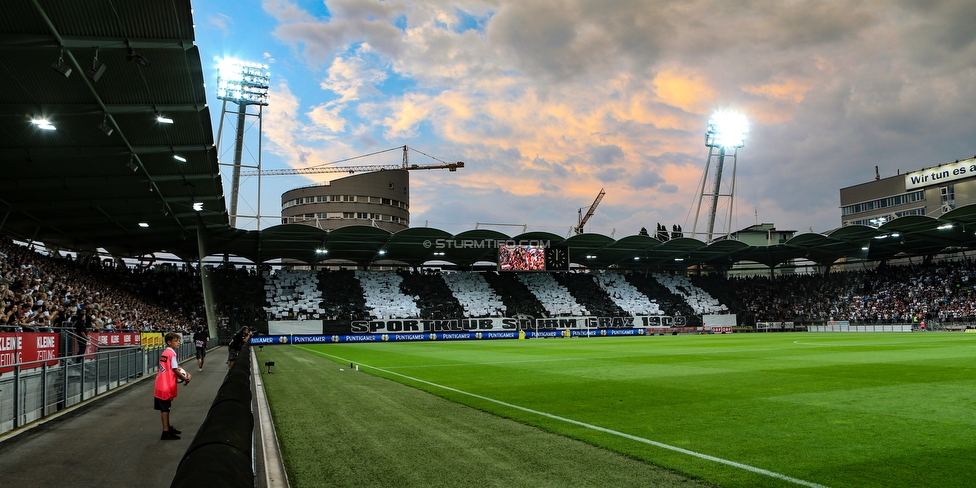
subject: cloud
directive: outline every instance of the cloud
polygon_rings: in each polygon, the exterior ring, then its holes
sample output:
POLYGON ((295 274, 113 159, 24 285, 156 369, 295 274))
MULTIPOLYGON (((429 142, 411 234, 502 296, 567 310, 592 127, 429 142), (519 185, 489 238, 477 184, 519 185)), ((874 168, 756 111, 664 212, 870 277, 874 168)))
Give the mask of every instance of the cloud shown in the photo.
POLYGON ((328 61, 336 51, 345 50, 352 44, 366 44, 387 55, 394 56, 400 51, 401 30, 390 23, 390 16, 401 7, 395 7, 396 2, 379 2, 373 1, 351 2, 330 2, 332 17, 327 19, 318 19, 289 0, 265 0, 263 4, 264 10, 280 22, 273 32, 276 37, 300 51, 306 62, 313 66, 317 66, 328 61))
MULTIPOLYGON (((782 227, 826 229, 839 224, 837 189, 871 179, 875 164, 889 175, 971 155, 971 110, 976 98, 976 31, 966 27, 976 13, 973 2, 892 2, 877 0, 723 2, 715 0, 681 2, 622 0, 611 3, 584 0, 492 1, 327 1, 328 16, 316 17, 289 0, 265 0, 263 9, 279 22, 273 33, 308 67, 322 90, 283 109, 296 117, 275 129, 275 148, 292 161, 327 160, 329 155, 373 145, 416 143, 469 164, 457 174, 426 174, 412 185, 418 197, 463 199, 470 205, 463 215, 523 215, 562 225, 580 200, 590 200, 600 187, 607 186, 606 207, 624 222, 652 215, 659 221, 683 222, 699 183, 708 151, 703 145, 705 121, 715 109, 737 108, 750 118, 752 130, 739 155, 736 220, 752 223, 755 211, 782 227), (542 199, 550 203, 525 215, 519 208, 542 199)), ((452 205, 427 205, 412 209, 448 222, 452 205)))
POLYGON ((230 24, 234 24, 233 18, 225 14, 219 13, 207 17, 208 24, 214 28, 222 32, 222 35, 226 37, 230 34, 230 24))
POLYGON ((388 75, 384 70, 378 67, 370 67, 362 52, 358 52, 353 56, 344 58, 340 57, 335 58, 327 71, 328 76, 321 84, 322 89, 331 91, 339 95, 338 99, 330 103, 344 105, 362 98, 367 91, 375 91, 375 85, 387 79, 388 75))

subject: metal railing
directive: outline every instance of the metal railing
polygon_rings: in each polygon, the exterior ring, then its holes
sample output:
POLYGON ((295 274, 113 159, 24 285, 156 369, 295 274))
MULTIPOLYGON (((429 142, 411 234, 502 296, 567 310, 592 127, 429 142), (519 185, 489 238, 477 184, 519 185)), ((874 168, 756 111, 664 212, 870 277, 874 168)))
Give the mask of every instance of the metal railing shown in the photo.
MULTIPOLYGON (((75 355, 3 366, 14 369, 0 374, 0 435, 15 430, 124 385, 156 373, 160 349, 145 350, 138 346, 118 347, 102 347, 95 353, 84 355, 75 355)), ((193 342, 183 342, 176 353, 180 361, 195 355, 195 348, 193 342)))

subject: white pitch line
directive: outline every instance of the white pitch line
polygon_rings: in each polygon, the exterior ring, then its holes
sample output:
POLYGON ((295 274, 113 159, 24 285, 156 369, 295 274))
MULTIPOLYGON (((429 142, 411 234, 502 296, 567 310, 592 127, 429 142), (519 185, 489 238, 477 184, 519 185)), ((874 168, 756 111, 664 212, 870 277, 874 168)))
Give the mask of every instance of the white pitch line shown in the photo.
POLYGON ((563 358, 559 359, 522 360, 514 361, 503 361, 481 362, 448 363, 436 364, 427 364, 404 366, 398 366, 388 367, 391 369, 428 368, 443 367, 470 366, 493 365, 521 364, 526 363, 559 362, 566 361, 571 361, 587 359, 607 359, 605 358, 563 358))
MULTIPOLYGON (((826 486, 792 477, 760 468, 666 444, 599 426, 524 407, 495 399, 449 387, 381 368, 359 363, 360 366, 371 368, 375 370, 460 394, 552 419, 579 426, 646 444, 733 467, 800 485, 812 488, 827 488, 826 486)), ((296 346, 302 349, 313 353, 338 359, 344 362, 356 363, 348 359, 299 346, 296 346)))

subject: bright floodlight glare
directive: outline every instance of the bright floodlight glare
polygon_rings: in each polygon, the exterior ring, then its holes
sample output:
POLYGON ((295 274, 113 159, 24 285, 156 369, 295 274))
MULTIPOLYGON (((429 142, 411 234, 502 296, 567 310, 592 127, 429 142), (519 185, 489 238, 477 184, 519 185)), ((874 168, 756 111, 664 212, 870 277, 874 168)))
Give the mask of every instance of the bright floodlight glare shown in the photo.
POLYGON ((729 111, 721 111, 714 114, 708 122, 707 126, 706 145, 712 147, 736 148, 743 147, 745 137, 749 129, 748 122, 743 114, 729 111))
POLYGON ((32 119, 31 122, 39 128, 43 130, 47 130, 52 131, 56 130, 56 128, 51 122, 46 119, 32 119))
POLYGON ((218 68, 217 93, 218 99, 244 104, 268 105, 268 94, 270 83, 270 75, 267 65, 230 58, 217 58, 218 68))
POLYGON ((201 202, 196 202, 192 204, 192 206, 193 210, 199 212, 203 210, 203 203, 201 202))

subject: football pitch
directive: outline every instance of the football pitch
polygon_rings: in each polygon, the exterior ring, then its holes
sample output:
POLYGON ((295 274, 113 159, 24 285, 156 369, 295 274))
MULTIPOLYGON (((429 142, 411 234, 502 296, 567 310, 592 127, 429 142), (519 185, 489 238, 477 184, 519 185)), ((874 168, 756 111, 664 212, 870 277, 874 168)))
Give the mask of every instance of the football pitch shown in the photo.
POLYGON ((268 346, 257 352, 259 364, 275 360, 274 374, 263 375, 290 483, 294 486, 709 486, 736 487, 785 486, 869 487, 973 486, 976 461, 976 333, 773 333, 758 334, 268 346))

